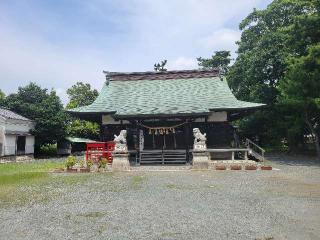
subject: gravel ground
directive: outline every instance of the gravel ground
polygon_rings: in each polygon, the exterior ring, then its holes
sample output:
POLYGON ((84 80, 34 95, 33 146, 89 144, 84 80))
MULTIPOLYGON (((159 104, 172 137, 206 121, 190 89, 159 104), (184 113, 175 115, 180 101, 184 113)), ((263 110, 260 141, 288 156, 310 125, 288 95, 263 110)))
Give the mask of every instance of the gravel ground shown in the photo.
MULTIPOLYGON (((44 186, 43 192, 49 196, 46 201, 31 201, 21 206, 15 206, 0 208, 0 239, 186 239, 314 239, 320 239, 320 165, 309 159, 300 157, 270 156, 271 164, 281 170, 277 171, 193 171, 187 170, 173 171, 128 172, 124 173, 76 174, 80 179, 66 184, 44 186)), ((52 174, 59 178, 65 178, 68 174, 52 174)))

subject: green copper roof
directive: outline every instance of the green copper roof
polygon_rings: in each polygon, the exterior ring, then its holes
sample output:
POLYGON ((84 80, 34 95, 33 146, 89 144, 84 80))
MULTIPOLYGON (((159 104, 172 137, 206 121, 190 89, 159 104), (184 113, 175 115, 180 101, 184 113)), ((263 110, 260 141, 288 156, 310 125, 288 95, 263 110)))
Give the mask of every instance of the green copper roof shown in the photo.
POLYGON ((70 137, 66 137, 67 140, 74 143, 92 143, 96 142, 96 141, 89 139, 84 138, 70 137))
POLYGON ((222 80, 218 77, 203 77, 199 78, 185 78, 161 80, 150 80, 146 79, 142 80, 114 81, 104 85, 98 98, 90 105, 70 110, 70 112, 81 113, 113 113, 117 116, 156 115, 173 114, 205 114, 211 111, 224 110, 247 109, 260 107, 265 104, 262 104, 240 101, 235 98, 230 89, 226 81, 222 80))

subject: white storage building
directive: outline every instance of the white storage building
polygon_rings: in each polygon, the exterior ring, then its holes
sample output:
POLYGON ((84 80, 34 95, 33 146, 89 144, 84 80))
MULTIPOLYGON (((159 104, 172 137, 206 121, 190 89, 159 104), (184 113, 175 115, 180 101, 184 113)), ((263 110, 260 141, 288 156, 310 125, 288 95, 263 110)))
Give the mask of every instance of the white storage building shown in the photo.
POLYGON ((28 155, 32 155, 34 152, 34 136, 30 132, 35 126, 35 122, 31 120, 4 108, 0 108, 0 157, 5 156, 28 155))

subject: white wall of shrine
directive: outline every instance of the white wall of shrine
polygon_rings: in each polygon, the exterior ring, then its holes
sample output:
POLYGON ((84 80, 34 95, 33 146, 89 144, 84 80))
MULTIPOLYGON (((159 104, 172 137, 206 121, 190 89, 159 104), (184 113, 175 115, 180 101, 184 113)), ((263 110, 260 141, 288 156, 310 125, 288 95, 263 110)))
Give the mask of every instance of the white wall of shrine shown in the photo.
POLYGON ((223 112, 214 112, 210 113, 209 118, 208 116, 208 121, 211 122, 223 122, 227 121, 227 112, 225 111, 221 111, 223 112))
MULTIPOLYGON (((208 117, 207 121, 210 122, 226 122, 227 120, 227 113, 226 111, 222 111, 220 112, 211 112, 208 117)), ((205 122, 205 118, 198 118, 194 121, 197 122, 205 122)))
MULTIPOLYGON (((102 123, 103 125, 112 124, 110 125, 115 124, 121 124, 121 121, 117 121, 110 115, 102 115, 102 123)), ((122 122, 123 124, 127 124, 130 122, 126 120, 123 120, 122 122)))

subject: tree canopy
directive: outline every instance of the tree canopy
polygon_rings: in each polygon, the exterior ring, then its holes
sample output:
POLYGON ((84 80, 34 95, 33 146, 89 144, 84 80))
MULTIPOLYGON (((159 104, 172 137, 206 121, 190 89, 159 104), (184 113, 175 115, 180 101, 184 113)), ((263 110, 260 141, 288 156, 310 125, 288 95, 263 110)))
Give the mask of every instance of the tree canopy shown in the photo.
POLYGON ((157 71, 162 72, 167 71, 167 68, 165 68, 166 63, 167 65, 167 60, 164 60, 159 63, 155 63, 154 66, 154 70, 157 71))
MULTIPOLYGON (((79 107, 91 104, 96 99, 98 95, 98 91, 95 89, 91 89, 91 85, 86 83, 78 82, 66 91, 68 95, 70 100, 66 107, 68 109, 79 107)), ((68 136, 77 137, 87 138, 92 139, 99 139, 99 134, 100 130, 99 124, 92 122, 78 119, 73 117, 69 117, 69 121, 67 127, 67 132, 66 130, 68 136)))
POLYGON ((59 98, 54 90, 48 91, 47 89, 43 89, 39 86, 34 83, 31 83, 26 86, 18 88, 18 92, 13 94, 8 95, 5 100, 5 106, 11 110, 28 118, 35 121, 36 125, 33 133, 35 136, 35 143, 36 151, 42 145, 46 144, 55 143, 61 139, 65 136, 65 128, 66 116, 63 110, 63 106, 59 98))
POLYGON ((229 65, 232 59, 231 58, 230 51, 216 51, 212 57, 207 59, 201 57, 197 58, 198 64, 201 68, 206 69, 219 69, 224 72, 222 73, 227 73, 229 68, 229 65))
POLYGON ((316 0, 275 0, 264 10, 253 10, 240 24, 241 38, 238 44, 238 57, 230 69, 227 79, 235 95, 242 100, 267 103, 268 108, 253 115, 243 120, 240 125, 243 130, 248 130, 253 135, 270 144, 275 143, 280 144, 285 138, 293 148, 304 142, 305 134, 319 134, 315 131, 312 132, 307 123, 306 118, 302 119, 301 114, 311 116, 317 108, 316 102, 320 94, 318 86, 319 80, 317 71, 319 58, 318 51, 318 46, 320 39, 320 20, 319 16, 320 2, 316 0), (305 132, 306 126, 309 132, 305 132))
MULTIPOLYGON (((285 104, 286 107, 291 109, 291 116, 295 117, 295 119, 299 119, 298 123, 304 123, 312 135, 319 157, 320 155, 319 137, 320 129, 320 44, 310 47, 308 51, 308 55, 299 57, 293 57, 289 59, 287 71, 284 78, 280 83, 280 102, 285 104)), ((298 126, 295 121, 290 129, 296 129, 298 126)))
POLYGON ((0 89, 0 106, 2 106, 4 104, 5 98, 6 97, 3 91, 0 89))
POLYGON ((66 91, 70 100, 66 107, 68 109, 70 109, 82 106, 89 105, 96 99, 99 94, 97 90, 95 89, 91 89, 91 85, 86 83, 86 84, 82 82, 78 82, 66 91))

